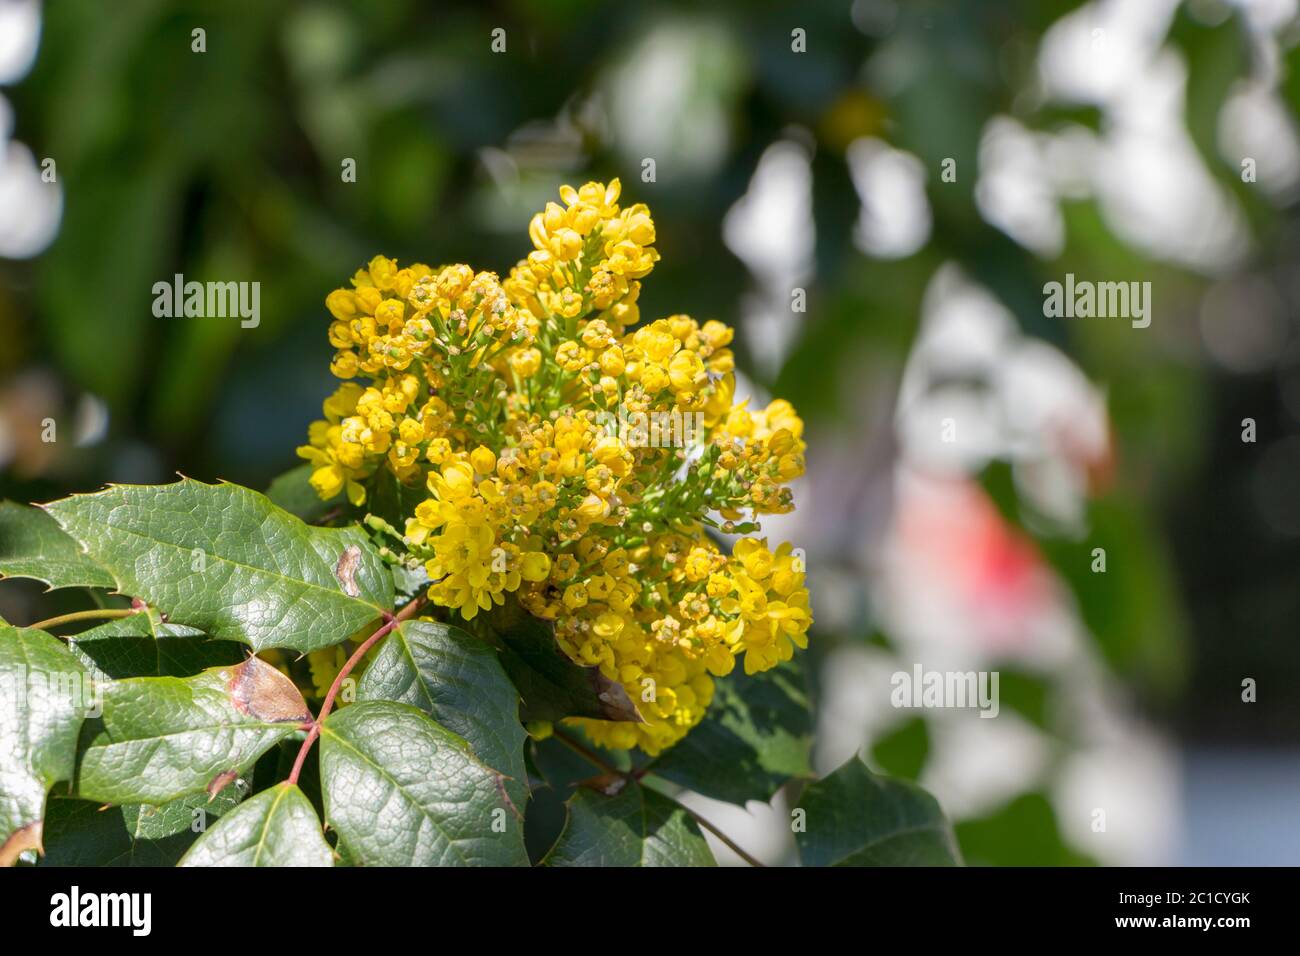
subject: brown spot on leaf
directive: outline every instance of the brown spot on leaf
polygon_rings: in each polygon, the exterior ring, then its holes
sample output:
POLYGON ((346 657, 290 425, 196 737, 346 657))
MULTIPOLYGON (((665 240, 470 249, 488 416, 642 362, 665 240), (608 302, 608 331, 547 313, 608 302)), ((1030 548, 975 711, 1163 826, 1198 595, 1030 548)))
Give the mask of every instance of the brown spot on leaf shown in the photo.
POLYGON ((42 821, 38 820, 16 829, 0 846, 0 866, 6 867, 14 865, 22 853, 30 849, 35 849, 38 853, 43 855, 42 835, 43 829, 42 821))
POLYGON ((524 816, 511 798, 505 786, 505 776, 499 773, 495 774, 495 781, 498 792, 504 802, 520 822, 524 821, 524 816))
POLYGON ((346 594, 351 597, 360 597, 360 591, 355 579, 356 572, 359 568, 361 559, 361 550, 356 544, 348 546, 341 555, 336 565, 335 574, 346 594))
POLYGON ((604 719, 615 721, 645 722, 634 704, 621 684, 609 679, 597 667, 588 669, 589 679, 600 703, 604 719))
POLYGON ((268 722, 291 722, 302 723, 312 719, 304 698, 292 681, 279 670, 253 655, 242 663, 232 668, 228 688, 232 702, 238 711, 268 722))
POLYGON ((227 786, 239 778, 238 770, 232 769, 223 772, 214 777, 205 788, 208 795, 208 802, 210 802, 227 786))
POLYGON ((611 773, 605 773, 580 781, 579 785, 610 797, 618 795, 629 782, 627 777, 621 774, 611 773))

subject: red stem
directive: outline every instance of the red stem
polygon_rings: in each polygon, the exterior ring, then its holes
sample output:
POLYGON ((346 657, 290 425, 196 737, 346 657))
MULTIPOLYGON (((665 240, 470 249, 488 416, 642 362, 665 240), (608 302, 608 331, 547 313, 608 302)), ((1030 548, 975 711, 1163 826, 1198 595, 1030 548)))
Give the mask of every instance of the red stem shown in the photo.
POLYGON ((343 681, 374 644, 386 636, 403 621, 412 616, 424 602, 424 597, 416 597, 395 614, 384 612, 384 623, 356 649, 335 677, 323 702, 319 715, 311 724, 308 735, 302 744, 287 782, 291 785, 296 785, 307 755, 312 745, 319 736, 321 726, 330 713, 343 681))

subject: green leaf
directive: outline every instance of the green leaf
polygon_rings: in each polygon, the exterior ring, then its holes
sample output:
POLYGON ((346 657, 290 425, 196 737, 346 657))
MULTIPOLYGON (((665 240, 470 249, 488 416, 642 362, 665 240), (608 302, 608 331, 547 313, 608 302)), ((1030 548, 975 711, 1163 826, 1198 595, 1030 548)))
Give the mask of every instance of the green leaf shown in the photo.
POLYGON ((242 641, 257 649, 283 647, 305 652, 335 645, 393 607, 392 577, 360 528, 313 528, 276 506, 260 494, 233 484, 209 485, 187 479, 166 486, 117 485, 94 494, 72 496, 44 507, 114 577, 118 591, 145 599, 176 623, 190 625, 216 638, 242 641))
POLYGON ((796 829, 795 836, 804 866, 878 866, 959 865, 960 859, 953 833, 934 798, 914 784, 873 774, 859 755, 849 760, 829 776, 806 787, 795 809, 803 811, 803 830, 796 829))
POLYGON ((500 774, 476 760, 467 742, 442 727, 412 705, 387 701, 358 702, 330 715, 322 727, 320 747, 321 776, 327 824, 337 831, 349 858, 361 865, 410 866, 453 865, 527 865, 520 812, 509 800, 500 774))
POLYGON ((615 796, 580 787, 568 803, 568 821, 556 844, 543 862, 549 866, 642 866, 651 867, 716 865, 697 824, 684 809, 668 798, 633 782, 626 782, 615 796))
POLYGON ((557 841, 567 821, 568 814, 564 797, 554 788, 539 782, 530 792, 525 811, 524 836, 526 849, 531 863, 538 866, 557 841))
POLYGON ((287 866, 326 867, 334 865, 332 851, 324 839, 320 822, 309 800, 297 786, 283 782, 251 798, 222 818, 195 843, 180 861, 180 866, 287 866))
POLYGON ((0 502, 0 577, 32 578, 44 582, 51 589, 80 586, 106 588, 115 585, 112 576, 83 553, 76 542, 64 532, 53 518, 38 508, 9 501, 0 502))
POLYGON ((229 666, 241 663, 246 653, 242 645, 231 641, 212 641, 195 629, 163 622, 155 610, 149 609, 138 614, 114 620, 82 632, 69 639, 68 648, 91 672, 96 681, 149 676, 189 677, 214 666, 229 666))
POLYGON ((85 670, 56 638, 40 630, 0 626, 0 866, 12 865, 23 851, 42 847, 42 822, 48 789, 56 782, 73 778, 78 736, 85 715, 89 684, 85 670))
POLYGON ((98 803, 67 796, 51 795, 47 805, 44 825, 46 849, 43 865, 54 866, 106 867, 127 866, 174 866, 206 826, 236 807, 242 798, 239 786, 227 786, 212 799, 205 793, 194 794, 159 806, 137 804, 104 808, 98 803))
POLYGON ((75 790, 82 797, 103 802, 160 804, 207 788, 219 776, 231 771, 241 773, 278 741, 294 733, 311 716, 299 691, 283 673, 254 656, 238 666, 213 668, 189 678, 157 677, 128 679, 99 685, 103 694, 103 716, 86 722, 75 790))
POLYGON ((555 641, 553 624, 535 617, 511 600, 485 614, 486 636, 498 646, 501 662, 522 699, 520 718, 525 722, 541 720, 557 721, 567 717, 587 717, 604 720, 640 722, 642 719, 621 685, 607 678, 595 667, 583 667, 571 662, 555 641))
POLYGON ((382 468, 370 480, 370 492, 365 505, 367 511, 381 518, 398 529, 404 527, 407 517, 414 513, 414 508, 428 497, 427 489, 423 482, 418 482, 414 485, 408 485, 399 480, 390 469, 382 468))
POLYGON ((345 502, 342 494, 323 501, 309 482, 313 469, 311 464, 303 464, 276 477, 266 491, 266 496, 272 503, 306 522, 316 521, 345 502))
POLYGON ((716 682, 715 697, 703 722, 652 764, 654 774, 706 796, 740 805, 751 799, 767 801, 791 777, 811 777, 812 722, 801 664, 797 660, 756 675, 736 673, 716 682))
MULTIPOLYGON (((580 726, 564 725, 542 740, 533 739, 528 742, 526 754, 531 760, 533 773, 541 781, 561 790, 572 788, 602 772, 594 763, 571 746, 570 741, 597 755, 608 765, 624 773, 639 769, 632 755, 633 751, 604 749, 591 741, 580 726)), ((648 762, 643 755, 639 755, 641 765, 648 762)))
POLYGON ((930 743, 927 723, 923 718, 918 717, 905 721, 892 729, 874 742, 871 751, 872 764, 888 775, 914 781, 920 776, 930 752, 930 743))
POLYGON ((396 598, 395 603, 400 605, 405 603, 427 588, 431 580, 423 566, 409 567, 400 563, 390 564, 390 572, 393 577, 396 598))
POLYGON ((521 807, 527 796, 523 749, 526 735, 518 718, 519 697, 490 645, 457 628, 436 622, 417 621, 402 623, 375 651, 358 686, 358 700, 390 700, 414 705, 444 727, 466 739, 480 761, 507 777, 512 800, 521 807))
POLYGON ((1061 834, 1056 816, 1048 797, 1042 793, 1025 793, 983 817, 965 820, 955 825, 954 830, 964 857, 973 866, 1096 866, 1096 861, 1070 847, 1061 834))

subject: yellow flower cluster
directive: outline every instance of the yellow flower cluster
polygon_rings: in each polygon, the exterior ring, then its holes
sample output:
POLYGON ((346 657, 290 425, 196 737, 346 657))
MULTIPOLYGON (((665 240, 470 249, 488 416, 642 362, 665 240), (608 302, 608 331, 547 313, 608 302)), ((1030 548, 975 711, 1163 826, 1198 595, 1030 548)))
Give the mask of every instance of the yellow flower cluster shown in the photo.
POLYGON ((735 403, 731 328, 679 314, 640 325, 639 284, 657 262, 654 221, 644 204, 620 209, 618 181, 561 188, 561 203, 549 203, 529 224, 533 250, 503 281, 460 264, 437 269, 377 257, 325 301, 332 316, 333 372, 345 381, 329 399, 299 453, 313 464, 311 482, 323 499, 345 492, 353 506, 363 507, 381 475, 428 495, 403 518, 402 547, 427 570, 431 601, 471 619, 512 596, 531 613, 554 622, 558 644, 574 662, 594 666, 626 689, 644 722, 580 721, 597 744, 659 753, 701 720, 713 695, 713 677, 726 675, 740 656, 747 674, 769 669, 804 646, 811 621, 802 554, 787 543, 771 550, 764 538, 742 537, 727 554, 721 535, 760 531, 759 516, 793 508, 788 482, 803 473, 803 424, 789 403, 778 400, 759 410, 735 403))

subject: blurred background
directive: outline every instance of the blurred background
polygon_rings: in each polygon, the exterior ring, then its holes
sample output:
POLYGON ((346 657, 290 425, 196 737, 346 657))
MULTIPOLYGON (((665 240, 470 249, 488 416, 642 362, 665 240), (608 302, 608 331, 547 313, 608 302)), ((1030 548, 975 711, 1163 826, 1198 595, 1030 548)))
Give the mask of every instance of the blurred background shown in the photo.
MULTIPOLYGON (((526 221, 564 183, 622 176, 626 200, 651 205, 662 259, 643 288, 643 315, 686 313, 736 324, 742 395, 789 398, 807 421, 808 475, 796 485, 797 512, 765 523, 766 534, 806 548, 817 624, 805 668, 816 706, 815 769, 825 773, 863 747, 876 767, 921 781, 953 817, 968 862, 996 864, 1300 864, 1300 374, 1300 130, 1300 29, 1295 0, 910 0, 601 4, 587 0, 517 0, 460 6, 414 2, 0 0, 0 498, 39 502, 106 483, 223 478, 260 488, 286 469, 331 383, 324 297, 374 254, 504 271, 529 250, 526 221), (999 672, 1000 714, 891 707, 891 674, 923 668, 999 672), (173 277, 261 282, 261 321, 154 318, 152 285, 173 277), (1043 285, 1069 274, 1092 281, 1151 282, 1152 322, 1043 317, 1043 285)), ((765 861, 789 860, 788 810, 780 794, 770 805, 731 806, 696 797, 706 816, 765 861)), ((78 598, 13 581, 0 583, 0 616, 22 624, 78 598)))

